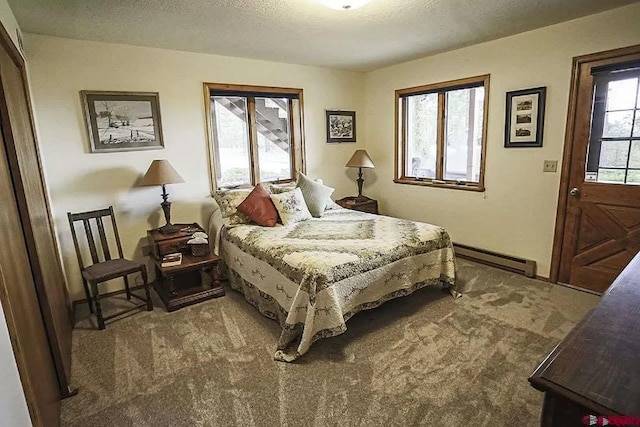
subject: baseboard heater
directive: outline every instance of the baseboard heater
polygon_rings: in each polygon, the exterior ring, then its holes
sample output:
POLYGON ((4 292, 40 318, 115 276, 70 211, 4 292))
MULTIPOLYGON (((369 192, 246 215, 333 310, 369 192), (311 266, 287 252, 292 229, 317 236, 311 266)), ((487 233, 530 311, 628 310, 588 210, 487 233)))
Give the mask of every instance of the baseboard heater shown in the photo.
POLYGON ((472 247, 456 243, 453 243, 454 249, 457 256, 511 271, 523 274, 528 277, 535 277, 536 271, 536 261, 525 259, 511 256, 487 250, 472 247))

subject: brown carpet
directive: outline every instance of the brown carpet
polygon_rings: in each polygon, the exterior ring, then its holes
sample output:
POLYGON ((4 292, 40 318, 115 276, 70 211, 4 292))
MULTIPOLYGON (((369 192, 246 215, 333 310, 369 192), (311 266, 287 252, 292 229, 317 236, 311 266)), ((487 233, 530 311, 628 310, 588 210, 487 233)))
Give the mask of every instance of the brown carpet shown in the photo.
POLYGON ((309 353, 292 365, 272 361, 279 329, 276 323, 260 315, 240 294, 228 289, 227 296, 167 314, 161 306, 108 324, 105 331, 94 330, 95 320, 84 319, 76 327, 73 337, 73 386, 81 388, 78 395, 63 401, 62 425, 76 426, 338 426, 397 426, 420 425, 459 426, 538 426, 542 397, 526 380, 538 363, 597 302, 597 297, 459 259, 458 277, 467 283, 465 297, 455 300, 439 289, 427 288, 351 318, 346 334, 314 343, 309 353))

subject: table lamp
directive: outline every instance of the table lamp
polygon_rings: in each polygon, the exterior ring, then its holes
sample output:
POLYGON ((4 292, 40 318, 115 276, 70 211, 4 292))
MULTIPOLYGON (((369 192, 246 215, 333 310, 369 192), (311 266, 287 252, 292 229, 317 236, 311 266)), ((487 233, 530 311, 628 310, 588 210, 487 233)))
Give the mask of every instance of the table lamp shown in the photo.
POLYGON ((375 168, 374 164, 367 152, 363 149, 360 149, 355 151, 355 152, 345 166, 348 167, 355 167, 359 168, 357 183, 358 185, 358 195, 356 199, 358 201, 364 201, 368 199, 362 195, 362 190, 364 179, 363 180, 362 168, 375 168))
POLYGON ((175 233, 179 228, 171 224, 170 219, 170 214, 171 202, 168 201, 168 194, 166 191, 166 184, 183 183, 184 181, 180 175, 176 171, 167 160, 154 160, 147 171, 140 184, 140 185, 144 186, 161 185, 163 202, 160 204, 163 210, 166 223, 164 226, 159 228, 159 231, 164 234, 175 233))

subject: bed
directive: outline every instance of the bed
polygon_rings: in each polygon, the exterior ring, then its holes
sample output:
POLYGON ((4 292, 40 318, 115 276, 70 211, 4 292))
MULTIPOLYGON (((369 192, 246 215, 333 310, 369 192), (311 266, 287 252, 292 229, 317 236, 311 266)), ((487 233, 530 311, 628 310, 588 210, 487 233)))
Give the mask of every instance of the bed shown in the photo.
POLYGON ((214 239, 214 249, 222 258, 227 266, 230 286, 239 292, 264 315, 279 322, 282 328, 274 358, 279 361, 291 362, 308 352, 312 344, 319 339, 339 335, 347 329, 346 321, 360 311, 377 307, 391 299, 407 295, 425 286, 438 285, 447 288, 455 298, 461 296, 455 280, 455 266, 454 253, 449 235, 442 227, 339 208, 327 211, 323 216, 285 226, 265 227, 250 225, 223 226, 219 213, 214 213, 210 222, 210 234, 214 239))

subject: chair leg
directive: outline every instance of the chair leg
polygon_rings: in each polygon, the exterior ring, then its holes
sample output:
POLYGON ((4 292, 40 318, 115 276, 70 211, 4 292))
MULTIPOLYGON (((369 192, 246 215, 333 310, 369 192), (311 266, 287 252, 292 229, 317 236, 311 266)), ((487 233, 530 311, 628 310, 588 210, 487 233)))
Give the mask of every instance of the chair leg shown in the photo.
POLYGON ((125 285, 126 296, 127 300, 131 300, 131 292, 127 275, 126 274, 123 278, 125 285))
POLYGON ((99 295, 96 283, 91 283, 91 290, 93 294, 93 299, 95 307, 96 315, 98 326, 100 330, 105 330, 105 324, 99 299, 99 295))
POLYGON ((141 271, 146 297, 147 307, 147 311, 152 311, 153 309, 153 304, 151 298, 147 274, 146 266, 142 266, 142 270, 141 271))
POLYGON ((89 288, 86 279, 82 278, 83 281, 83 285, 87 302, 88 302, 89 307, 91 315, 92 314, 94 313, 94 307, 92 297, 90 291, 89 293, 89 288))

